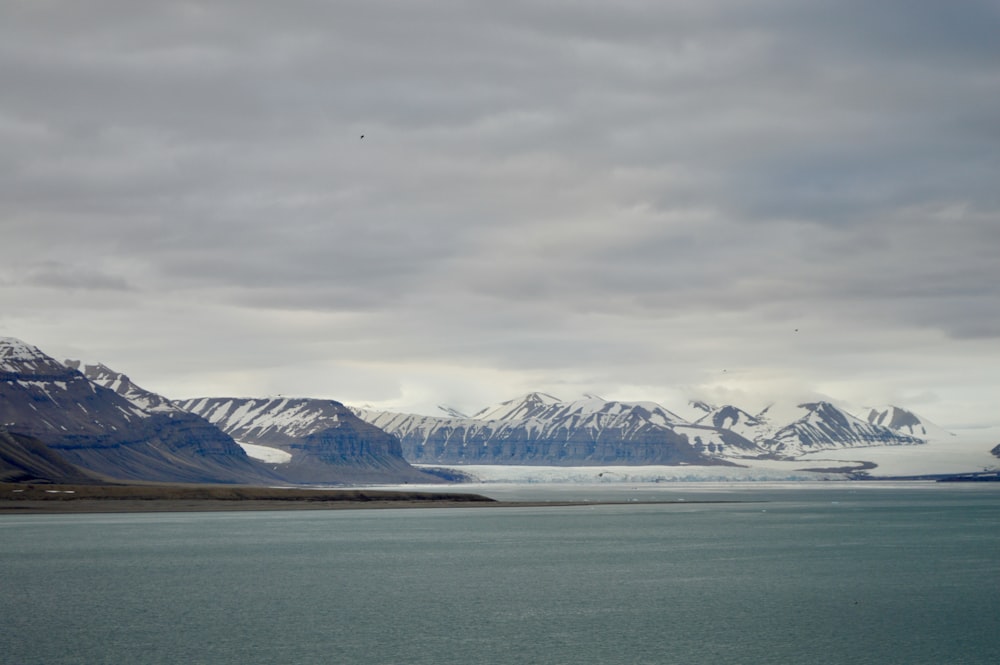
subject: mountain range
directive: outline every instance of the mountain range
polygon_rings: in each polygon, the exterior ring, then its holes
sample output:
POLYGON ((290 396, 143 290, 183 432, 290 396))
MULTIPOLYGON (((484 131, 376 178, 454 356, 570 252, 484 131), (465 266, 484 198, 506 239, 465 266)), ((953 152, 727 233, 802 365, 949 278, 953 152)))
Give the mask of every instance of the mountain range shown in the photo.
POLYGON ((741 460, 795 458, 815 451, 889 445, 917 445, 949 434, 906 409, 894 406, 866 409, 860 417, 826 401, 771 406, 754 414, 737 406, 690 402, 683 417, 658 403, 606 400, 592 394, 568 402, 538 391, 484 409, 470 416, 443 406, 438 417, 346 406, 333 400, 304 398, 206 397, 174 401, 138 386, 127 376, 100 364, 55 360, 34 347, 12 338, 0 338, 0 479, 70 477, 103 479, 278 484, 392 483, 441 481, 410 463, 433 465, 500 464, 563 466, 588 465, 739 465, 741 460))
POLYGON ((609 401, 593 395, 567 402, 537 391, 486 409, 468 417, 447 409, 445 416, 426 416, 356 408, 352 410, 361 418, 401 438, 404 457, 414 462, 453 464, 710 464, 729 464, 752 458, 793 458, 809 452, 852 447, 919 444, 948 433, 901 408, 869 409, 866 419, 859 418, 829 402, 809 402, 782 408, 772 406, 754 415, 734 405, 713 406, 699 401, 690 405, 700 416, 690 421, 656 403, 609 401))
POLYGON ((294 464, 269 464, 249 456, 233 438, 207 420, 178 406, 173 401, 135 385, 127 376, 102 365, 85 365, 77 361, 59 362, 33 346, 12 338, 0 338, 0 480, 73 481, 96 480, 263 484, 331 484, 437 482, 441 480, 413 468, 400 456, 396 439, 351 415, 343 406, 340 422, 269 443, 295 449, 294 464))

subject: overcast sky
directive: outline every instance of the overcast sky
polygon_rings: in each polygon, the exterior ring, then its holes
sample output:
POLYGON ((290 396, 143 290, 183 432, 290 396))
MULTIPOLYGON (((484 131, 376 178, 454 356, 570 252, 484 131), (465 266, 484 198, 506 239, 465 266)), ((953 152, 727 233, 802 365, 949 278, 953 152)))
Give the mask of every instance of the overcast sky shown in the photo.
POLYGON ((422 0, 168 2, 3 0, 0 20, 0 335, 21 338, 53 356, 103 362, 167 397, 286 394, 430 413, 439 402, 470 411, 537 388, 568 400, 587 393, 680 406, 689 396, 756 407, 770 400, 825 396, 857 404, 899 403, 949 428, 1000 423, 1000 1, 909 0, 446 1, 422 0))

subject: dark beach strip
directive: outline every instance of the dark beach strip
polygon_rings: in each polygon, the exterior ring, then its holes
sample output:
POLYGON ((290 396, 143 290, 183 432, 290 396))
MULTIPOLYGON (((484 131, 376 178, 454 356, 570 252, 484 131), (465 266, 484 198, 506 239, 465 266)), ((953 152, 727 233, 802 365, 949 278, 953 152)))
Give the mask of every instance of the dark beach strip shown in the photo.
POLYGON ((78 485, 10 484, 2 483, 0 487, 0 513, 59 512, 106 512, 224 510, 267 510, 402 507, 434 507, 458 505, 496 505, 496 501, 480 495, 461 493, 351 489, 320 489, 237 486, 177 485, 78 485))
POLYGON ((160 512, 355 509, 469 507, 542 507, 610 505, 635 505, 639 503, 674 503, 681 505, 696 503, 747 503, 747 501, 716 500, 700 501, 498 501, 482 495, 471 493, 373 490, 365 489, 322 489, 208 485, 65 485, 0 483, 0 514, 160 512))

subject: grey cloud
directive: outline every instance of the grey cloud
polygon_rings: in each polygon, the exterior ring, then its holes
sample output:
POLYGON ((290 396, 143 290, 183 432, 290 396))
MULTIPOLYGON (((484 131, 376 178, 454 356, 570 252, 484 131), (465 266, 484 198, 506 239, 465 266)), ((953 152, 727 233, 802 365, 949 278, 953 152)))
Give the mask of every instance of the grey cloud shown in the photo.
POLYGON ((54 289, 127 291, 132 290, 126 279, 120 276, 107 274, 92 267, 84 265, 64 265, 50 260, 33 266, 13 283, 54 289))
POLYGON ((697 364, 729 364, 747 355, 803 372, 842 372, 849 355, 938 332, 954 343, 997 335, 998 241, 1000 161, 997 8, 994 2, 739 2, 605 3, 301 2, 283 3, 13 3, 0 23, 0 231, 9 256, 3 270, 8 316, 31 321, 16 285, 45 285, 36 312, 59 305, 58 289, 98 289, 126 314, 138 295, 182 311, 196 301, 265 328, 239 351, 281 333, 280 321, 311 321, 293 334, 309 350, 315 338, 346 336, 328 347, 359 362, 420 362, 545 372, 551 381, 561 370, 611 382, 640 374, 651 386, 659 373, 698 377, 697 364), (777 344, 793 321, 812 325, 814 348, 777 344))

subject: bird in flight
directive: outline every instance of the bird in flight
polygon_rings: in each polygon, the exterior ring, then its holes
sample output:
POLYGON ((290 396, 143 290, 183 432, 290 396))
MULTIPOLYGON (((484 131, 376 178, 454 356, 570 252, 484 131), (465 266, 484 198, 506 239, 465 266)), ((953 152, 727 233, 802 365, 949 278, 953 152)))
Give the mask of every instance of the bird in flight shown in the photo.
POLYGON ((364 139, 365 135, 363 134, 361 134, 360 137, 360 139, 364 139))

